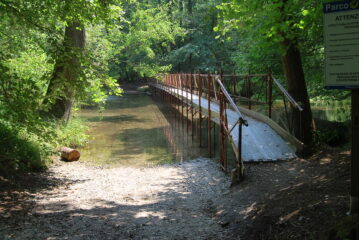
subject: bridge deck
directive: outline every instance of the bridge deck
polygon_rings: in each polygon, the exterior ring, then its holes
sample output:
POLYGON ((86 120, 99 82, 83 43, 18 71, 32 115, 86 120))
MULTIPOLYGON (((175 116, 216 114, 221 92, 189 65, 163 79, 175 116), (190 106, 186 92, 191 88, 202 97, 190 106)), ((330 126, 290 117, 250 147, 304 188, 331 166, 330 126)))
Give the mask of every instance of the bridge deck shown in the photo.
MULTIPOLYGON (((272 161, 290 159, 296 157, 294 149, 289 142, 287 142, 268 125, 265 123, 254 119, 246 115, 244 115, 248 123, 247 127, 243 125, 242 146, 242 158, 244 162, 257 161, 272 161)), ((189 103, 191 99, 189 93, 180 89, 170 88, 165 88, 161 85, 154 84, 153 86, 168 92, 173 95, 179 96, 189 103)), ((218 124, 220 122, 218 118, 220 109, 218 104, 212 101, 211 100, 210 107, 213 118, 211 120, 218 124)), ((238 114, 234 111, 227 109, 227 114, 229 129, 233 127, 238 120, 238 114)), ((232 142, 234 147, 238 145, 238 126, 236 126, 231 133, 232 142)), ((201 106, 204 114, 206 115, 208 111, 208 99, 201 97, 201 106)), ((198 108, 200 103, 198 95, 192 93, 192 98, 194 107, 198 108)))

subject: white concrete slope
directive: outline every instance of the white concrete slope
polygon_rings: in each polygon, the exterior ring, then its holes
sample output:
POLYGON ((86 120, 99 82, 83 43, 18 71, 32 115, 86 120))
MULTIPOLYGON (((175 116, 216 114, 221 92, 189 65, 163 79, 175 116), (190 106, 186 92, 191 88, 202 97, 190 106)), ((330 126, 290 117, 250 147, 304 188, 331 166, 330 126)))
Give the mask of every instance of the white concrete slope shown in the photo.
MULTIPOLYGON (((243 114, 248 123, 248 127, 243 125, 242 132, 242 157, 243 161, 248 162, 271 161, 291 159, 296 157, 294 148, 290 143, 286 141, 266 123, 261 122, 243 114)), ((239 116, 236 112, 229 109, 226 109, 229 129, 233 127, 238 120, 239 116)), ((178 96, 178 95, 190 101, 190 94, 177 89, 167 88, 163 88, 162 85, 157 85, 157 87, 178 96)), ((210 106, 211 112, 216 116, 212 120, 218 123, 219 105, 216 103, 211 101, 210 106)), ((232 140, 236 147, 238 144, 238 126, 235 126, 231 133, 232 140)), ((201 105, 204 115, 208 110, 208 100, 205 98, 201 98, 201 105)), ((192 94, 193 104, 199 107, 200 102, 198 95, 192 94)))

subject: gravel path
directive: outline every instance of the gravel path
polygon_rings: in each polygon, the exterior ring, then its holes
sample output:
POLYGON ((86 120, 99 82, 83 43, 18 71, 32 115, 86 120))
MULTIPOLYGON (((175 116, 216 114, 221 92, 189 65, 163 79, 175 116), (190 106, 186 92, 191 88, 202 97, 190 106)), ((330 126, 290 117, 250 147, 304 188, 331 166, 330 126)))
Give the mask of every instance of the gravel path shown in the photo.
POLYGON ((68 163, 60 162, 50 168, 48 172, 21 175, 16 181, 0 178, 0 239, 150 239, 243 239, 247 240, 328 239, 333 228, 337 223, 347 218, 346 214, 349 204, 350 160, 350 152, 336 149, 323 149, 308 159, 298 159, 287 161, 246 165, 247 178, 238 185, 230 188, 230 181, 214 161, 202 158, 181 164, 167 165, 149 168, 106 168, 90 166, 80 162, 68 163))
POLYGON ((30 209, 18 217, 11 215, 6 222, 0 222, 0 235, 5 239, 223 239, 226 234, 226 230, 216 218, 216 210, 214 203, 223 198, 223 194, 228 194, 230 182, 214 161, 207 159, 201 158, 186 163, 146 168, 106 168, 90 166, 80 162, 68 163, 61 162, 51 167, 49 171, 43 175, 38 184, 48 184, 49 186, 35 192, 29 201, 30 209))

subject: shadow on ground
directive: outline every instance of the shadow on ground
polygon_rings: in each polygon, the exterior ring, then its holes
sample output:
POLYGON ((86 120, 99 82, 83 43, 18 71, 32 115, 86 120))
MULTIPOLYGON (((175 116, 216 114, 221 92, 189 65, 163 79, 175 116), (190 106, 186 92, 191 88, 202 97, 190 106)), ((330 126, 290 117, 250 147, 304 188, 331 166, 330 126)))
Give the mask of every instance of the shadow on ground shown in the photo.
MULTIPOLYGON (((0 221, 0 234, 5 239, 223 239, 224 230, 214 217, 214 209, 213 202, 217 196, 221 196, 221 191, 225 189, 223 175, 220 171, 213 174, 207 170, 208 166, 195 162, 180 168, 185 170, 182 176, 168 176, 166 181, 149 184, 148 191, 135 195, 125 195, 120 196, 113 195, 113 201, 95 197, 87 199, 79 208, 76 197, 66 200, 66 194, 71 194, 71 190, 74 185, 83 184, 93 179, 84 179, 79 182, 59 179, 52 175, 44 174, 38 178, 34 176, 29 184, 25 181, 18 191, 23 192, 31 191, 28 196, 17 203, 21 210, 3 212, 0 221), (37 194, 37 203, 31 202, 31 198, 37 194), (161 189, 161 191, 151 192, 150 188, 161 189), (41 200, 49 198, 46 204, 41 204, 41 200), (27 187, 31 185, 31 190, 27 187)), ((106 191, 102 190, 105 197, 106 191)), ((2 189, 2 193, 7 191, 2 189)))
POLYGON ((262 240, 277 239, 328 239, 329 231, 347 214, 349 203, 350 169, 349 152, 336 149, 325 149, 307 160, 300 159, 289 162, 254 164, 248 165, 248 175, 245 181, 233 189, 230 198, 234 201, 241 202, 242 206, 229 210, 223 203, 218 209, 223 212, 220 218, 230 222, 228 227, 233 234, 232 237, 240 236, 244 239, 262 240))

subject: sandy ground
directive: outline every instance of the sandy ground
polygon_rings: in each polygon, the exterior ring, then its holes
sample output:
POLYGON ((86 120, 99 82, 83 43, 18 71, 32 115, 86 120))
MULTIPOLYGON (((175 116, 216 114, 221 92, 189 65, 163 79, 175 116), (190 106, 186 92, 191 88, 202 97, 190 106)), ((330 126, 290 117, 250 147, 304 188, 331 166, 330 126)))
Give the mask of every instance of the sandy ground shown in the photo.
POLYGON ((205 159, 197 159, 186 163, 147 168, 105 168, 89 166, 81 162, 69 163, 59 162, 50 168, 47 173, 25 175, 16 181, 0 178, 0 239, 250 239, 327 239, 325 234, 348 212, 349 181, 350 175, 349 152, 338 149, 323 149, 310 158, 259 164, 247 164, 247 178, 240 184, 231 188, 229 177, 224 174, 213 160, 205 159))
POLYGON ((206 159, 198 159, 182 164, 168 165, 150 168, 104 168, 87 166, 81 162, 67 163, 61 162, 57 165, 51 167, 48 173, 42 175, 38 181, 46 181, 50 186, 35 192, 26 200, 30 206, 26 213, 9 212, 4 216, 6 221, 1 223, 0 235, 5 239, 221 239, 226 231, 214 217, 213 203, 229 189, 229 179, 219 169, 213 161, 206 159))

